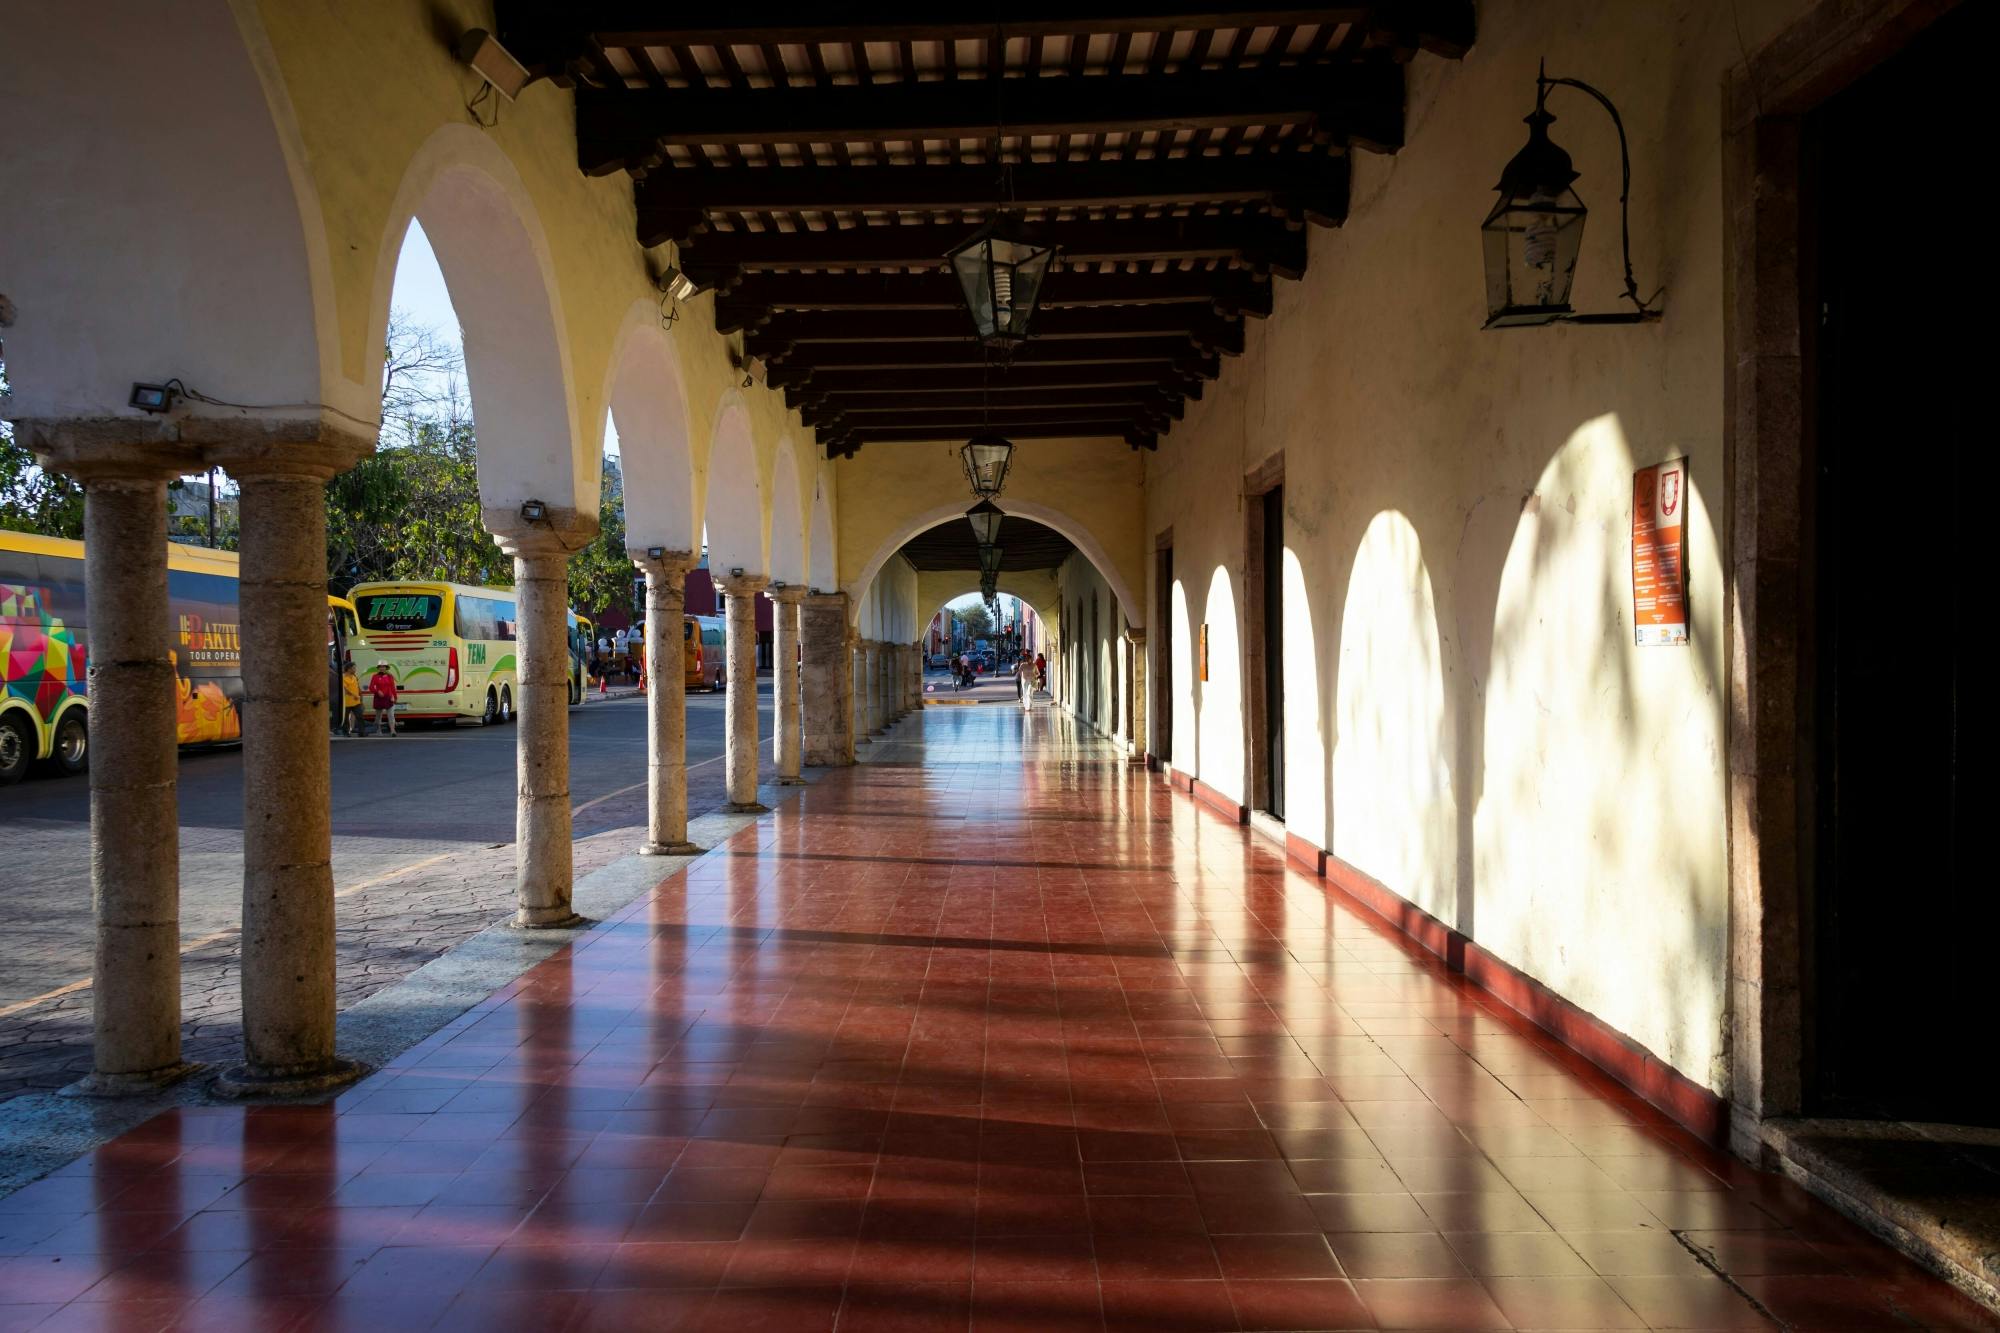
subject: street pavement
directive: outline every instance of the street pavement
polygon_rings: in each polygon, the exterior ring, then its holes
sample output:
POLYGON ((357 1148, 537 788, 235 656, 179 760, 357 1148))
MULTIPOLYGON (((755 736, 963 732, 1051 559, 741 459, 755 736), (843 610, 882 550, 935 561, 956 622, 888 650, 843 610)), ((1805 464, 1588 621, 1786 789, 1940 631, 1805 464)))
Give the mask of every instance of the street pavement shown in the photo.
MULTIPOLYGON (((344 1009, 512 913, 516 728, 467 726, 332 742, 332 798, 339 1004, 344 1009)), ((0 941, 0 1099, 66 1084, 88 1070, 93 933, 89 871, 88 784, 83 780, 36 777, 0 792, 12 921, 0 941)), ((229 1062, 239 1042, 237 955, 241 916, 242 761, 239 749, 183 754, 179 767, 184 1042, 190 1059, 229 1062)), ((642 696, 592 700, 570 712, 576 874, 584 874, 637 849, 645 828, 646 703, 642 696)), ((687 695, 690 817, 724 804, 724 695, 687 695)), ((770 681, 760 681, 761 778, 772 779, 770 681)))

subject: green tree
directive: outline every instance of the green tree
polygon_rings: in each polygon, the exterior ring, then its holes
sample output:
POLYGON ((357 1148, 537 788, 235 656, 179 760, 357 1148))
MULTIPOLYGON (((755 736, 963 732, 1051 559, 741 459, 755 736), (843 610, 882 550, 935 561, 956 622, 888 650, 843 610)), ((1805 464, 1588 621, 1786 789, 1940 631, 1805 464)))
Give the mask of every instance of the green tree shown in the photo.
MULTIPOLYGON (((68 476, 43 470, 26 447, 18 444, 9 425, 0 420, 0 528, 80 540, 83 534, 84 495, 81 484, 68 476)), ((4 402, 10 392, 4 365, 0 362, 0 415, 4 415, 4 402)))
POLYGON ((956 608, 954 613, 965 629, 966 640, 969 644, 983 638, 991 639, 993 632, 993 621, 985 606, 981 604, 975 604, 966 607, 956 608))
POLYGON ((626 532, 617 470, 609 466, 602 473, 599 534, 568 562, 569 601, 579 610, 595 616, 612 609, 632 614, 635 570, 626 548, 626 532))

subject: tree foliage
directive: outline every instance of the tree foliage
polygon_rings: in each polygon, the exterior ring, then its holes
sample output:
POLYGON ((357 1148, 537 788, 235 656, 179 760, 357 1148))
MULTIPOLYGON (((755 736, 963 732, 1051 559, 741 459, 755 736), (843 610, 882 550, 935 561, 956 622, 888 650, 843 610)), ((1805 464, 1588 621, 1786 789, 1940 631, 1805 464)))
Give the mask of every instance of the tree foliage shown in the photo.
MULTIPOLYGON (((50 536, 80 539, 83 533, 84 499, 82 484, 64 475, 44 471, 29 450, 15 440, 11 427, 0 420, 0 527, 50 536)), ((0 405, 10 392, 3 364, 0 364, 0 405)))
POLYGON ((976 603, 968 606, 955 608, 953 613, 964 627, 967 643, 993 638, 993 621, 985 605, 976 603))
POLYGON ((510 586, 513 566, 481 523, 473 423, 458 378, 463 366, 455 349, 431 329, 393 312, 384 349, 383 431, 376 453, 327 484, 328 589, 341 594, 360 582, 406 579, 437 579, 479 585, 510 586))
POLYGON ((600 533, 586 547, 571 558, 568 565, 569 596, 572 606, 594 617, 614 608, 629 615, 633 612, 635 568, 627 551, 621 489, 616 469, 608 466, 603 473, 600 500, 600 533))

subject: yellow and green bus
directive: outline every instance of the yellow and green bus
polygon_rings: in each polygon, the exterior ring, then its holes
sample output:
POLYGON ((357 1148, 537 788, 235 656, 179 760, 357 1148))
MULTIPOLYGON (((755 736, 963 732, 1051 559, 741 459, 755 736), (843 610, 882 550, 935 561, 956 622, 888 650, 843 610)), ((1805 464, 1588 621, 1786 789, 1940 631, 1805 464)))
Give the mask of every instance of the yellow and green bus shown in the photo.
MULTIPOLYGON (((89 765, 88 619, 82 542, 0 530, 0 786, 20 780, 38 760, 60 775, 81 774, 89 765)), ((239 565, 237 553, 171 543, 167 550, 171 655, 176 674, 177 740, 183 747, 225 744, 240 740, 242 687, 239 623, 239 565)), ((329 598, 327 643, 331 721, 338 717, 339 665, 353 635, 353 608, 342 599, 329 598)))
MULTIPOLYGON (((452 723, 470 717, 490 726, 514 720, 519 677, 517 647, 518 611, 515 590, 425 581, 360 583, 349 591, 360 631, 355 660, 363 685, 378 664, 386 665, 399 684, 398 716, 407 721, 452 723)), ((570 703, 583 701, 583 660, 578 651, 587 624, 572 611, 569 615, 570 703)))

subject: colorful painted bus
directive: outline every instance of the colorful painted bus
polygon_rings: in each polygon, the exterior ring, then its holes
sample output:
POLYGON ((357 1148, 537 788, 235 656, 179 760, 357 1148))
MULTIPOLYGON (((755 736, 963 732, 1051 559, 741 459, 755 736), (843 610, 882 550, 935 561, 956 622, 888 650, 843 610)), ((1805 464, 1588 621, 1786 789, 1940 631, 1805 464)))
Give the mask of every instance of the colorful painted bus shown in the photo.
POLYGON ((708 689, 719 691, 726 689, 726 623, 723 617, 686 615, 684 619, 684 689, 708 689))
MULTIPOLYGON (((0 530, 0 786, 20 780, 38 759, 59 774, 76 775, 88 770, 88 641, 83 542, 0 530)), ((238 603, 238 556, 234 553, 171 543, 168 549, 168 580, 179 743, 187 747, 239 741, 242 693, 238 603)), ((330 597, 328 624, 330 717, 338 713, 338 666, 350 640, 352 607, 330 597)))
MULTIPOLYGON (((361 583, 349 591, 360 629, 355 663, 364 681, 379 663, 387 666, 400 685, 398 716, 405 721, 454 723, 461 718, 477 719, 487 726, 514 720, 518 687, 517 631, 518 613, 515 590, 424 581, 361 583)), ((572 610, 568 613, 569 701, 580 704, 584 689, 584 660, 578 651, 592 627, 572 610)))

